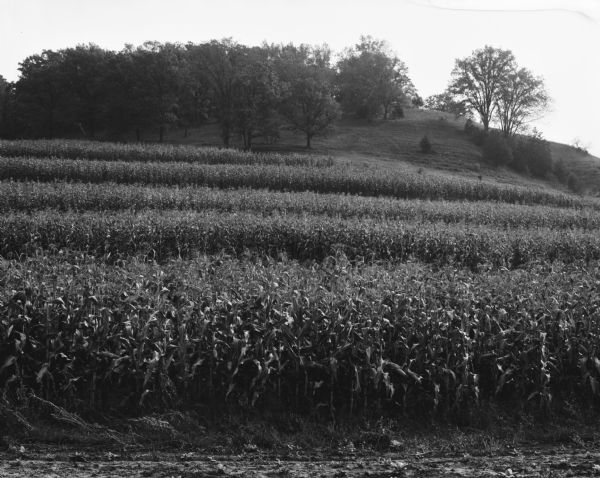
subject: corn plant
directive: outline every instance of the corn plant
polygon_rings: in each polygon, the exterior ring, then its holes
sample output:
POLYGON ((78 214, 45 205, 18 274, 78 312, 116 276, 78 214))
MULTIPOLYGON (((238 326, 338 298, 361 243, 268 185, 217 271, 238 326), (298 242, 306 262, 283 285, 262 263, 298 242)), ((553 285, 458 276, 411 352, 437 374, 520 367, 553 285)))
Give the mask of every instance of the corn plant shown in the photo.
POLYGON ((11 157, 34 157, 48 160, 52 158, 97 160, 108 161, 146 161, 169 162, 185 162, 207 164, 257 164, 298 165, 316 167, 329 167, 333 165, 333 159, 329 157, 304 154, 286 154, 245 152, 233 149, 164 144, 113 143, 93 141, 59 140, 0 140, 0 156, 11 157))
POLYGON ((369 197, 334 194, 322 194, 310 192, 284 192, 248 189, 225 190, 213 188, 189 186, 180 187, 129 185, 113 183, 86 184, 57 181, 47 183, 33 182, 1 181, 0 186, 0 212, 52 209, 63 211, 81 211, 160 210, 171 209, 197 211, 213 210, 226 212, 239 211, 251 212, 261 215, 269 215, 275 213, 321 215, 345 218, 375 218, 409 221, 475 224, 507 228, 526 228, 545 227, 555 229, 575 229, 594 230, 600 228, 600 214, 594 208, 563 208, 538 205, 530 206, 484 201, 406 200, 382 197, 369 197))
POLYGON ((300 413, 325 414, 335 419, 351 414, 404 414, 459 418, 484 400, 551 414, 574 401, 596 410, 600 404, 600 380, 598 266, 557 265, 551 277, 542 265, 523 270, 475 274, 450 268, 434 270, 418 263, 399 267, 352 265, 340 254, 310 269, 291 261, 261 263, 217 257, 159 265, 135 260, 119 265, 106 265, 89 256, 49 256, 2 263, 0 342, 0 387, 9 399, 26 401, 30 393, 73 411, 92 409, 131 414, 201 405, 216 410, 227 407, 267 407, 274 404, 300 413))
POLYGON ((307 191, 365 196, 385 196, 406 199, 493 201, 520 204, 540 204, 564 207, 600 207, 597 201, 547 190, 497 184, 432 174, 422 175, 415 173, 396 173, 383 170, 347 167, 317 168, 313 167, 257 164, 248 165, 218 164, 201 164, 185 162, 170 162, 108 161, 28 158, 0 158, 0 180, 36 181, 49 182, 58 180, 94 183, 114 182, 124 184, 164 185, 179 186, 194 185, 207 186, 224 189, 239 188, 268 189, 278 191, 307 191))

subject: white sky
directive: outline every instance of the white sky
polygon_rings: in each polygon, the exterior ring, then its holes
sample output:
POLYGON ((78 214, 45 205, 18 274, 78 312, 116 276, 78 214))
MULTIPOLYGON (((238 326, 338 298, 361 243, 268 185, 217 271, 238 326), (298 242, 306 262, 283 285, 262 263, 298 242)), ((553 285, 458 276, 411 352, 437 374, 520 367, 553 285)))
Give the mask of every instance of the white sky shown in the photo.
POLYGON ((411 78, 423 97, 444 91, 456 58, 468 56, 475 49, 488 45, 512 50, 519 64, 544 77, 548 91, 553 99, 552 111, 535 124, 549 140, 570 143, 577 137, 595 154, 600 156, 600 16, 600 0, 209 0, 0 0, 0 74, 10 81, 18 79, 18 65, 26 56, 48 49, 58 49, 92 42, 108 49, 119 50, 127 43, 138 45, 148 40, 198 43, 206 40, 230 37, 243 44, 254 45, 264 42, 327 44, 336 52, 357 43, 361 34, 387 40, 408 67, 411 78))

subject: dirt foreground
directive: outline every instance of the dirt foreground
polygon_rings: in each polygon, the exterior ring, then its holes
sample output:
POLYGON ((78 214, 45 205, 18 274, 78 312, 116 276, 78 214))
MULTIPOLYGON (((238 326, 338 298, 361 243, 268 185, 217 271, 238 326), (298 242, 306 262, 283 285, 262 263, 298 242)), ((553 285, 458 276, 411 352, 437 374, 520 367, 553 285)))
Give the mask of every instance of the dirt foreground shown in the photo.
POLYGON ((501 477, 577 477, 600 476, 600 451, 583 451, 574 447, 551 447, 543 446, 517 449, 507 449, 505 453, 485 456, 472 456, 468 454, 394 453, 313 452, 306 455, 298 451, 285 454, 271 454, 253 450, 235 455, 210 455, 193 452, 177 453, 143 452, 125 455, 109 452, 84 452, 47 449, 29 452, 24 447, 9 453, 0 454, 0 477, 22 477, 63 478, 72 476, 83 477, 179 477, 183 478, 228 476, 259 477, 501 477))

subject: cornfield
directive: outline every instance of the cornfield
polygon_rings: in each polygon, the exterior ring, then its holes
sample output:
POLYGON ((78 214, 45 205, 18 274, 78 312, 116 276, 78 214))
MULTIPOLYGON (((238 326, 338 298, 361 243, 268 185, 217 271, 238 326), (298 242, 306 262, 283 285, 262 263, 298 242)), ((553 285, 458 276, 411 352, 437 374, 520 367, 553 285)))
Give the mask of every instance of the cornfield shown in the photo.
POLYGON ((48 141, 0 142, 0 369, 0 392, 7 401, 24 407, 35 395, 73 412, 98 411, 126 415, 199 407, 204 410, 250 409, 290 411, 334 419, 360 414, 416 415, 444 419, 467 419, 489 404, 552 414, 576 407, 597 412, 600 406, 600 273, 599 202, 554 191, 451 178, 440 174, 401 173, 343 165, 321 157, 246 154, 232 151, 163 146, 48 141))
POLYGON ((54 213, 45 211, 28 214, 16 213, 0 217, 0 254, 7 258, 62 250, 81 251, 111 258, 141 255, 160 261, 175 257, 193 257, 199 254, 229 253, 239 256, 254 254, 276 257, 284 256, 304 261, 318 260, 342 251, 349 258, 368 262, 381 260, 396 261, 416 260, 443 265, 457 265, 476 269, 480 266, 514 268, 535 261, 556 262, 592 261, 600 259, 600 238, 596 232, 574 230, 558 231, 547 228, 498 229, 487 226, 466 226, 440 223, 414 223, 366 219, 352 220, 336 219, 328 216, 260 215, 248 213, 224 213, 209 211, 197 213, 165 210, 160 212, 122 213, 54 213))
POLYGON ((472 413, 482 402, 497 401, 549 412, 571 402, 598 407, 600 370, 598 325, 600 301, 597 267, 560 266, 548 277, 545 265, 523 270, 476 274, 448 269, 437 271, 416 263, 398 267, 353 265, 340 255, 310 269, 289 261, 259 263, 234 260, 223 256, 159 265, 136 261, 110 268, 87 256, 72 256, 69 263, 46 258, 3 262, 0 375, 5 393, 17 401, 27 390, 70 410, 116 410, 126 414, 202 405, 210 407, 237 406, 262 408, 276 405, 300 412, 317 413, 321 410, 336 417, 357 413, 385 413, 454 416, 472 413))
POLYGON ((0 158, 0 180, 37 181, 45 182, 59 180, 92 183, 114 182, 124 184, 166 185, 173 186, 199 185, 224 189, 233 188, 267 189, 277 191, 306 191, 366 196, 384 196, 407 199, 451 200, 470 201, 495 201, 522 204, 539 204, 563 207, 600 207, 598 202, 547 190, 495 184, 474 180, 453 178, 440 175, 424 175, 416 173, 392 174, 385 170, 354 168, 321 168, 298 166, 209 164, 166 162, 107 161, 85 160, 25 158, 0 158))
POLYGON ((563 208, 538 205, 531 206, 489 201, 404 200, 382 197, 373 197, 306 192, 287 192, 247 189, 226 190, 215 188, 187 186, 179 187, 128 185, 113 183, 88 184, 57 181, 47 183, 8 181, 0 181, 0 211, 5 212, 48 210, 71 211, 124 211, 163 210, 233 212, 250 212, 261 215, 281 214, 310 215, 323 215, 346 219, 359 218, 374 218, 418 222, 441 222, 452 224, 490 225, 499 228, 538 228, 595 230, 600 228, 600 214, 593 207, 563 208))
POLYGON ((333 165, 333 161, 331 157, 311 155, 243 152, 238 150, 209 147, 199 148, 190 146, 161 144, 135 144, 66 140, 18 140, 14 141, 0 140, 0 156, 11 157, 28 157, 46 159, 58 158, 67 159, 88 159, 110 161, 128 161, 185 162, 205 164, 251 164, 299 165, 314 167, 329 167, 333 165))

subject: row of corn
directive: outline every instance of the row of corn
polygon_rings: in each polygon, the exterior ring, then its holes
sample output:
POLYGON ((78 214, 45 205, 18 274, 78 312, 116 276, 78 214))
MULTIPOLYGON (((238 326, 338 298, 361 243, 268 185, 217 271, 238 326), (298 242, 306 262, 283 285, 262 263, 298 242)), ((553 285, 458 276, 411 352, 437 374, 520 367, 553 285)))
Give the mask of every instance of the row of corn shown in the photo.
POLYGON ((522 204, 539 204, 563 207, 589 207, 600 208, 599 202, 545 189, 529 188, 434 174, 419 174, 415 172, 392 172, 383 169, 347 167, 318 168, 314 167, 259 164, 204 164, 185 162, 160 162, 114 161, 0 157, 0 180, 37 181, 49 182, 58 180, 92 183, 112 182, 126 184, 185 186, 194 185, 222 188, 248 188, 287 191, 346 194, 364 196, 384 196, 408 199, 495 201, 522 204))
POLYGON ((266 408, 336 416, 358 413, 392 413, 467 418, 481 405, 489 402, 548 413, 575 406, 597 408, 600 403, 600 358, 598 269, 559 266, 550 277, 544 267, 477 275, 448 268, 436 271, 413 263, 400 268, 353 266, 340 254, 309 270, 290 261, 265 264, 221 258, 158 265, 134 261, 121 266, 100 265, 88 257, 73 258, 70 264, 47 257, 1 264, 4 279, 0 297, 0 390, 13 402, 25 401, 31 392, 70 410, 95 410, 132 414, 176 408, 197 407, 209 410, 226 406, 266 408), (568 286, 575 279, 579 286, 574 290, 568 286))

